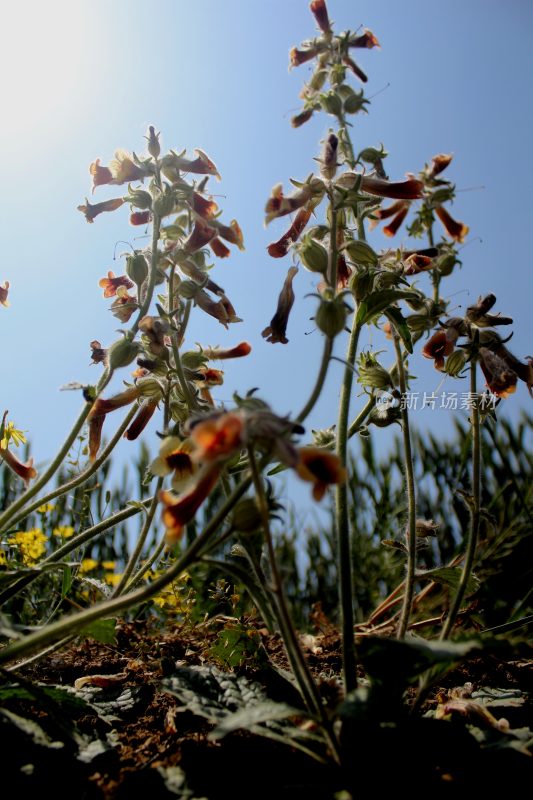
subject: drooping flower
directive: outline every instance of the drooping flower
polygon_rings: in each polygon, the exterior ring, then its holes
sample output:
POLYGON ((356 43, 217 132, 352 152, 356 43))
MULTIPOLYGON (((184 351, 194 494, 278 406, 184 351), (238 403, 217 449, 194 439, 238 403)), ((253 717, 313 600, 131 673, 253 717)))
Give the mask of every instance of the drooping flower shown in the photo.
POLYGON ((269 342, 287 344, 286 330, 290 313, 295 299, 295 295, 292 286, 293 279, 298 272, 298 268, 293 266, 289 268, 284 284, 278 299, 278 303, 276 312, 270 321, 270 325, 263 330, 261 335, 269 342))
POLYGON ((212 316, 220 322, 223 326, 227 328, 228 324, 236 323, 242 321, 236 314, 234 309, 228 298, 224 295, 220 296, 220 300, 216 302, 211 298, 205 290, 201 289, 194 294, 194 302, 206 313, 212 316))
POLYGON ((148 398, 143 401, 135 417, 124 434, 124 438, 130 441, 137 439, 142 432, 143 431, 157 409, 159 402, 159 398, 148 398))
POLYGON ((429 359, 434 359, 434 365, 437 370, 442 370, 445 362, 445 357, 451 354, 455 347, 455 342, 458 338, 458 334, 456 330, 452 328, 448 328, 445 330, 440 330, 435 332, 426 343, 422 350, 422 355, 429 359))
POLYGON ((312 213, 310 209, 304 207, 298 211, 291 226, 285 234, 276 242, 271 243, 267 249, 270 256, 274 258, 280 258, 286 255, 291 245, 297 241, 310 220, 312 213))
POLYGON ((438 206, 435 210, 436 215, 438 216, 444 227, 447 234, 458 243, 463 243, 465 238, 469 231, 469 227, 464 223, 455 220, 443 206, 438 206))
POLYGON ((236 220, 232 220, 228 226, 213 219, 212 225, 216 227, 219 236, 223 238, 224 240, 236 245, 240 250, 244 250, 244 246, 243 235, 240 226, 236 220))
POLYGON ((331 29, 325 0, 312 0, 309 7, 315 19, 320 30, 324 33, 331 33, 331 29))
POLYGON ((280 184, 274 186, 265 207, 266 216, 265 220, 266 224, 278 217, 284 216, 303 207, 312 199, 314 191, 323 193, 325 189, 323 182, 318 179, 314 179, 314 181, 307 182, 295 192, 288 196, 284 196, 282 185, 280 184))
POLYGON ((409 210, 410 203, 405 201, 398 201, 387 208, 382 208, 372 211, 372 218, 369 226, 371 230, 381 221, 392 217, 391 221, 387 226, 383 228, 383 232, 386 236, 391 237, 395 235, 405 219, 409 210))
POLYGON ((10 285, 9 281, 4 281, 4 287, 0 286, 0 304, 5 307, 9 307, 8 294, 9 289, 10 285))
POLYGON ((115 198, 95 204, 90 204, 86 197, 86 204, 78 206, 77 209, 84 214, 87 222, 89 223, 93 223, 95 218, 100 214, 106 212, 111 212, 117 209, 125 203, 124 198, 115 198))
POLYGON ((162 172, 170 181, 177 181, 180 177, 180 172, 186 172, 195 174, 210 175, 214 176, 220 181, 220 175, 213 161, 200 149, 194 151, 197 155, 196 159, 191 160, 172 152, 162 158, 161 163, 162 172))
POLYGON ((113 175, 112 184, 121 184, 144 180, 145 177, 151 173, 150 169, 141 167, 135 163, 128 153, 118 149, 115 154, 115 159, 110 164, 110 169, 113 175))
POLYGON ((104 289, 104 298, 114 297, 117 293, 117 289, 122 286, 127 289, 133 288, 134 283, 126 276, 115 276, 114 271, 108 271, 108 277, 99 280, 99 286, 104 289))
POLYGON ((109 184, 113 181, 113 175, 110 169, 107 167, 100 166, 100 159, 96 159, 90 166, 89 170, 93 180, 93 184, 92 193, 99 186, 109 184))
POLYGON ((345 483, 347 477, 347 473, 338 456, 321 448, 309 446, 297 449, 299 458, 295 468, 299 477, 306 481, 313 483, 312 496, 317 502, 322 499, 329 485, 345 483))
POLYGON ((411 276, 431 269, 433 265, 433 258, 416 253, 413 253, 407 257, 404 262, 404 275, 411 276))
POLYGON ((135 296, 129 295, 127 289, 123 287, 118 287, 116 294, 116 298, 110 308, 113 315, 123 323, 127 322, 135 311, 139 308, 135 296))
POLYGON ((206 464, 198 474, 197 479, 191 489, 177 497, 165 490, 160 491, 159 498, 163 504, 162 519, 166 529, 165 538, 168 545, 172 545, 178 542, 182 537, 186 524, 192 520, 200 507, 217 483, 220 473, 220 467, 216 463, 206 464))
POLYGON ((136 211, 131 213, 129 220, 131 225, 135 226, 139 226, 147 224, 151 221, 152 216, 150 211, 136 211))
POLYGON ((203 218, 209 220, 215 216, 218 210, 218 207, 215 201, 206 199, 197 192, 193 191, 192 196, 192 206, 194 211, 203 218))
POLYGON ((469 322, 474 324, 479 328, 485 328, 495 326, 512 324, 513 319, 509 317, 503 317, 500 313, 494 314, 488 313, 496 301, 496 297, 492 292, 484 297, 480 296, 477 302, 467 308, 466 317, 469 322))
POLYGON ((379 178, 362 176, 361 181, 361 188, 364 192, 377 196, 403 200, 412 200, 421 198, 424 187, 422 181, 414 178, 410 178, 406 181, 392 182, 379 178))
POLYGON ((481 369, 485 377, 487 386, 492 393, 498 397, 505 398, 516 391, 518 376, 506 363, 501 357, 487 348, 480 347, 479 352, 481 369))
POLYGON ((226 258, 230 256, 230 251, 228 247, 224 244, 220 238, 216 237, 210 240, 209 245, 215 255, 220 258, 226 258))
POLYGON ((29 482, 37 477, 37 472, 33 466, 33 458, 29 458, 27 462, 23 462, 18 459, 18 457, 7 448, 0 447, 0 456, 5 462, 9 468, 23 480, 26 486, 28 486, 29 482))
POLYGON ((98 340, 94 340, 90 342, 92 364, 106 363, 107 355, 107 349, 102 348, 101 344, 98 340))
POLYGON ((141 319, 138 326, 140 330, 148 340, 149 344, 149 349, 152 354, 157 356, 162 354, 166 348, 166 338, 170 332, 170 326, 168 322, 158 317, 147 315, 141 319))
POLYGON ((207 224, 202 218, 198 218, 191 233, 183 245, 183 249, 186 253, 191 254, 201 249, 217 236, 217 229, 207 224))
POLYGON ((105 399, 100 397, 96 399, 88 416, 89 438, 89 457, 91 461, 95 460, 100 446, 102 430, 106 415, 112 411, 130 404, 134 402, 140 395, 140 388, 136 386, 132 386, 110 398, 105 399))

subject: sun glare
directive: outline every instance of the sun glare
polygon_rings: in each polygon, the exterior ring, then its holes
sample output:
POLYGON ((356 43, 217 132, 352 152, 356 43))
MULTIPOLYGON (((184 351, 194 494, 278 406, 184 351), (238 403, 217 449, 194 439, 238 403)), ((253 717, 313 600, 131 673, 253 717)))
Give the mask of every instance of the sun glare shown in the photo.
POLYGON ((0 91, 0 104, 3 122, 0 134, 1 145, 8 148, 10 153, 28 145, 28 139, 41 141, 58 129, 58 120, 62 123, 85 92, 89 90, 86 66, 90 59, 89 3, 70 0, 53 0, 49 2, 31 1, 18 4, 12 3, 3 5, 0 56, 2 79, 0 91))

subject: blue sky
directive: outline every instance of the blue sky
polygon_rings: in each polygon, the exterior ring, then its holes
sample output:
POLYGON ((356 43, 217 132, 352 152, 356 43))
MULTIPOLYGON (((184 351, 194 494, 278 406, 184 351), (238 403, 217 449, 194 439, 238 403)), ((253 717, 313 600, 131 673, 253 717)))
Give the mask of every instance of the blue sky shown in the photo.
MULTIPOLYGON (((93 338, 110 345, 119 327, 97 285, 108 269, 121 270, 113 256, 129 249, 120 240, 140 246, 142 230, 129 227, 126 209, 100 217, 90 226, 75 208, 90 191, 89 163, 97 157, 107 164, 117 147, 140 151, 148 124, 162 131, 163 147, 204 149, 216 162, 223 179, 211 187, 227 221, 236 217, 244 232, 246 250, 214 265, 213 279, 223 285, 244 322, 226 331, 214 320, 196 312, 187 343, 231 345, 246 338, 254 347, 253 357, 229 364, 217 399, 229 402, 235 389, 242 393, 256 385, 279 413, 298 412, 313 384, 322 343, 312 324, 314 277, 302 268, 294 283, 297 299, 288 328, 289 346, 267 344, 259 335, 271 318, 290 260, 270 260, 264 248, 287 228, 284 220, 263 228, 264 205, 273 184, 308 175, 331 120, 321 115, 299 130, 291 130, 290 117, 299 107, 298 92, 308 73, 307 65, 287 73, 289 47, 314 34, 314 22, 304 1, 197 0, 194 4, 180 0, 31 2, 4 11, 6 42, 1 55, 3 124, 0 134, 0 154, 4 191, 1 231, 0 283, 11 281, 10 309, 0 308, 2 347, 1 405, 29 436, 37 463, 51 457, 81 405, 78 394, 57 389, 68 381, 95 382, 98 368, 89 365, 89 343, 93 338)), ((353 134, 356 149, 383 142, 390 155, 385 163, 391 180, 417 170, 437 152, 454 152, 454 160, 446 175, 458 184, 454 215, 470 226, 470 238, 462 251, 463 267, 444 286, 456 312, 491 290, 498 296, 497 310, 515 317, 512 349, 520 358, 532 354, 530 277, 533 172, 531 155, 533 47, 533 6, 525 0, 479 0, 354 2, 329 0, 329 12, 338 29, 368 27, 377 35, 383 49, 361 52, 359 62, 369 76, 366 92, 372 99, 369 116, 357 116, 353 134)), ((325 427, 335 422, 340 364, 333 365, 324 396, 309 422, 311 427, 325 427)), ((440 386, 441 376, 417 353, 409 364, 421 391, 468 391, 464 383, 440 386)), ((448 414, 418 412, 414 424, 452 430, 448 414)), ((502 414, 514 416, 531 402, 522 384, 515 396, 503 404, 502 414)), ((382 340, 369 328, 360 344, 381 346, 382 340)), ((378 248, 389 244, 377 231, 370 240, 378 248)), ((134 444, 122 443, 119 457, 127 459, 134 444)), ((129 372, 114 378, 117 389, 129 372)), ((342 357, 344 346, 339 342, 335 353, 342 357)), ((353 401, 354 414, 364 399, 353 401)), ((97 200, 111 195, 103 189, 97 200)))

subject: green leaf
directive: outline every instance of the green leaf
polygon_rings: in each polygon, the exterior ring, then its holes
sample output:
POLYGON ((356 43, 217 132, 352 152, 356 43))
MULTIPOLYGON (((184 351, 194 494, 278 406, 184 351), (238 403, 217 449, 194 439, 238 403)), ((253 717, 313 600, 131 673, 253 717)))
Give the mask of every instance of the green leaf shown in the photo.
POLYGON ((413 353, 413 347, 411 334, 406 320, 399 309, 394 307, 391 307, 385 311, 386 316, 394 326, 404 345, 407 351, 411 354, 413 353))
MULTIPOLYGON (((416 572, 417 579, 426 579, 440 583, 450 587, 456 591, 458 587, 462 572, 461 567, 441 567, 424 571, 420 570, 416 572)), ((472 574, 469 579, 466 588, 465 597, 472 595, 479 589, 480 581, 476 576, 472 574)))
POLYGON ((83 638, 90 638, 105 644, 116 644, 116 636, 115 636, 116 620, 114 617, 109 619, 100 619, 93 622, 81 631, 80 634, 83 638))
POLYGON ((297 710, 286 704, 272 701, 266 701, 250 707, 241 709, 232 714, 228 714, 217 726, 210 736, 213 740, 222 738, 229 733, 239 729, 245 729, 249 730, 260 723, 269 722, 277 720, 283 720, 293 716, 301 716, 302 712, 297 710))
POLYGON ((360 326, 370 321, 377 315, 381 313, 395 302, 402 299, 419 299, 418 293, 412 291, 393 289, 385 289, 370 294, 368 298, 360 303, 357 314, 356 323, 360 326))

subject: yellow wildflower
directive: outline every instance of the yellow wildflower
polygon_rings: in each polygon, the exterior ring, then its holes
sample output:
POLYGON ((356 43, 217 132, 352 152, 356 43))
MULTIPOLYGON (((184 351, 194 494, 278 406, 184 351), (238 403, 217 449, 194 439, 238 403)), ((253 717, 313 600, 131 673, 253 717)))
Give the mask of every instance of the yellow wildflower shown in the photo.
POLYGON ((5 424, 3 437, 0 442, 0 448, 6 449, 10 442, 18 447, 20 443, 25 444, 26 442, 26 438, 23 431, 16 429, 13 422, 11 420, 5 424))
POLYGON ((46 544, 47 538, 40 528, 34 528, 27 531, 20 531, 16 533, 8 538, 8 543, 17 547, 19 553, 23 564, 27 566, 36 562, 46 551, 46 544))
POLYGON ((64 538, 70 538, 74 533, 74 528, 71 526, 59 526, 53 529, 53 535, 57 537, 64 538))
POLYGON ((117 573, 109 572, 104 575, 105 582, 111 586, 117 586, 121 579, 122 575, 117 573))
POLYGON ((115 561, 103 561, 102 564, 103 569, 107 570, 112 571, 115 569, 116 563, 115 561))
POLYGON ((92 571, 98 567, 98 561, 92 558, 82 559, 80 566, 80 572, 84 573, 92 571))
POLYGON ((48 503, 41 505, 37 510, 39 514, 44 514, 48 513, 54 509, 55 507, 52 503, 48 503))
POLYGON ((0 567, 8 566, 7 565, 7 558, 6 553, 4 550, 0 550, 0 567))

